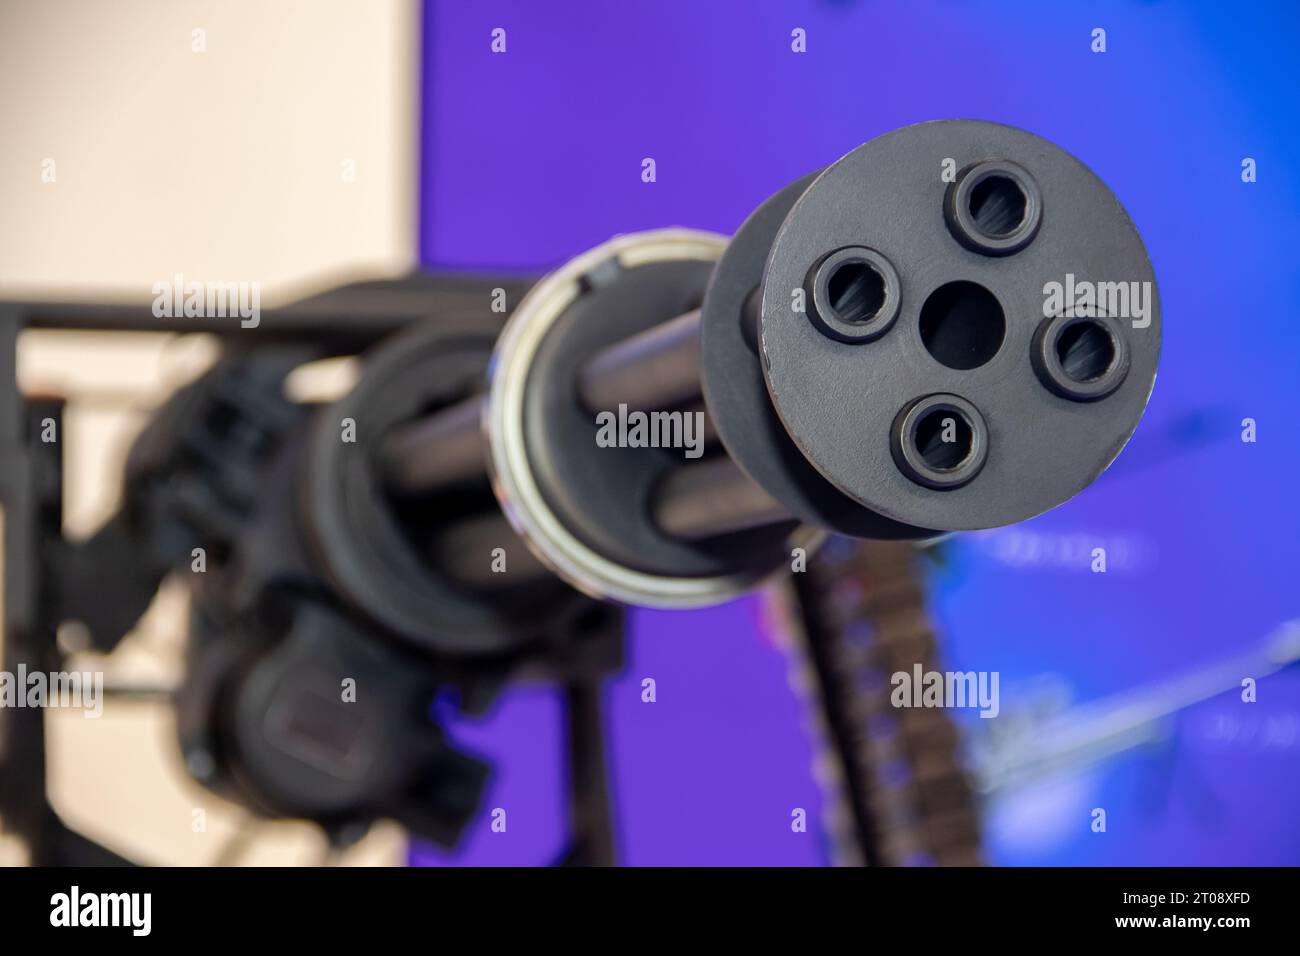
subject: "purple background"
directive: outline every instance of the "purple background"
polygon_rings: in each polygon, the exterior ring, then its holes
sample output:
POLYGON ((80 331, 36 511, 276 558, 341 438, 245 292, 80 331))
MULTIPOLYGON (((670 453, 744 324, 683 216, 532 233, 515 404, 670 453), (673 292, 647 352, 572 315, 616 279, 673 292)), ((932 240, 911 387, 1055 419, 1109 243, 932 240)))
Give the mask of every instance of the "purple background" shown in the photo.
MULTIPOLYGON (((960 116, 1012 123, 1055 141, 1092 167, 1114 190, 1142 232, 1159 279, 1166 333, 1162 369, 1147 418, 1113 472, 1068 505, 1016 529, 955 540, 949 569, 936 580, 935 606, 952 667, 1001 671, 1003 714, 1027 705, 1046 674, 1082 702, 1172 676, 1248 650, 1296 610, 1300 426, 1296 425, 1300 204, 1297 44, 1300 20, 1295 4, 954 2, 504 3, 426 4, 421 252, 427 266, 459 270, 549 268, 616 233, 680 224, 730 233, 769 193, 874 136, 920 120, 960 116), (1048 547, 1075 534, 1131 555, 1100 576, 1048 547), (1238 440, 1244 416, 1259 421, 1256 445, 1238 440), (508 54, 490 53, 490 31, 508 30, 508 54), (1258 160, 1258 183, 1239 181, 1244 156, 1258 160), (808 53, 790 52, 791 28, 807 30, 808 53), (1092 54, 1090 31, 1107 29, 1108 53, 1092 54), (641 183, 640 161, 655 157, 658 182, 641 183)), ((758 605, 751 600, 696 613, 634 612, 629 670, 609 687, 610 747, 624 861, 635 864, 812 864, 825 862, 808 738, 782 653, 757 625, 758 605), (808 834, 790 832, 791 807, 811 812, 808 834), (639 702, 641 677, 657 679, 658 703, 639 702)), ((1190 709, 1173 723, 1168 741, 990 807, 989 856, 1000 863, 1299 863, 1300 677, 1291 671, 1263 683, 1255 706, 1228 694, 1190 709), (1090 808, 1108 809, 1108 833, 1089 832, 1090 808)), ((456 722, 451 733, 497 763, 483 815, 454 854, 416 848, 417 863, 547 863, 565 841, 559 702, 547 689, 513 691, 486 722, 456 722), (507 834, 489 832, 487 809, 508 810, 507 834)))

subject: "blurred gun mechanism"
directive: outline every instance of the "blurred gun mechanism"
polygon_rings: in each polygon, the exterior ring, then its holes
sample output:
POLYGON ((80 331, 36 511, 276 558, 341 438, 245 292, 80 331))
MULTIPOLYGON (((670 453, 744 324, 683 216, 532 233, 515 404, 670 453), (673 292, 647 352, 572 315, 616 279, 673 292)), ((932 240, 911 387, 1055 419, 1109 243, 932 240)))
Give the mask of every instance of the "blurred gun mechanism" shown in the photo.
MULTIPOLYGON (((439 733, 435 698, 481 713, 507 682, 527 675, 567 689, 574 841, 566 862, 613 861, 600 727, 599 681, 621 665, 624 604, 685 608, 728 600, 794 565, 827 534, 903 542, 1024 521, 1085 489, 1116 457, 1140 420, 1153 384, 1161 345, 1158 299, 1140 327, 1092 308, 1045 308, 1044 287, 1063 280, 1151 283, 1154 275, 1136 229, 1107 187, 1073 157, 1036 136, 996 124, 946 120, 895 130, 786 187, 761 205, 732 238, 681 228, 621 236, 570 261, 526 291, 520 282, 425 277, 350 288, 264 315, 257 330, 212 324, 228 346, 223 360, 163 406, 130 452, 122 510, 86 543, 65 542, 58 533, 59 461, 31 437, 35 404, 6 384, 4 407, 8 664, 50 658, 59 621, 84 621, 97 648, 109 651, 142 613, 165 573, 189 571, 194 547, 206 549, 206 573, 194 574, 190 666, 176 700, 186 765, 199 780, 266 814, 314 819, 343 841, 380 815, 398 818, 424 837, 454 844, 477 809, 488 768, 439 733), (285 398, 284 377, 305 361, 362 352, 360 381, 335 403, 306 407, 285 398), (503 329, 489 306, 498 287, 517 305, 503 329)), ((23 820, 48 860, 66 845, 43 798, 11 781, 43 760, 29 723, 8 722, 3 814, 23 820)), ((191 330, 204 320, 168 320, 106 307, 3 305, 9 356, 21 326, 191 330)), ((890 853, 867 847, 858 858, 888 862, 890 853)), ((843 628, 811 628, 829 641, 843 628)))

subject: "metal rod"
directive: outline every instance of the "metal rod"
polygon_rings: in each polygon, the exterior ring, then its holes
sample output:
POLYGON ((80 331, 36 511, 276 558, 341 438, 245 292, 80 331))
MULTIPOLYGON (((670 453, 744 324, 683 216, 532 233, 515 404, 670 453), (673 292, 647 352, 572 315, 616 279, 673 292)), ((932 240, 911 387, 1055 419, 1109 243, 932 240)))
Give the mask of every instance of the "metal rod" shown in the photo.
POLYGON ((684 465, 667 476, 658 487, 653 505, 653 515, 657 525, 669 534, 687 540, 697 540, 793 519, 782 505, 772 498, 729 458, 721 457, 698 464, 684 465))
POLYGON ((439 530, 432 541, 430 554, 434 562, 464 585, 485 590, 513 587, 549 576, 550 572, 520 539, 503 514, 496 509, 479 515, 459 519, 439 530), (493 559, 496 548, 504 549, 504 564, 493 559))
POLYGON ((607 348, 595 356, 580 373, 579 392, 586 407, 594 411, 616 408, 620 403, 641 410, 659 410, 698 400, 700 396, 700 312, 695 310, 654 327, 607 348))
MULTIPOLYGON (((647 411, 681 406, 688 410, 703 409, 700 385, 699 311, 692 311, 617 343, 598 353, 578 375, 579 400, 592 411, 626 405, 647 411)), ((487 442, 482 427, 484 396, 475 396, 394 430, 381 444, 380 460, 386 483, 391 491, 408 496, 427 495, 461 484, 482 479, 486 470, 487 442)), ((661 483, 653 504, 655 519, 667 533, 692 541, 791 519, 786 511, 725 456, 699 464, 684 465, 661 483)), ((524 546, 508 547, 519 540, 501 516, 467 519, 438 537, 436 557, 468 583, 485 588, 520 581, 522 573, 543 574, 544 569, 524 546), (494 547, 505 547, 523 563, 506 574, 492 573, 486 557, 494 547)), ((709 422, 705 441, 716 443, 716 432, 709 422)))
MULTIPOLYGON (((685 540, 699 540, 794 518, 747 477, 730 459, 723 457, 680 467, 661 482, 653 497, 652 510, 656 522, 665 532, 685 540)), ((459 519, 440 529, 430 544, 430 554, 435 563, 464 585, 486 591, 514 587, 546 577, 551 573, 518 536, 502 512, 494 511, 459 519), (504 549, 504 567, 492 557, 497 548, 504 549)))
POLYGON ((380 465, 389 489, 404 494, 421 494, 481 479, 485 476, 486 439, 481 426, 484 399, 480 394, 396 429, 383 440, 380 447, 380 465))
POLYGON ((566 864, 588 866, 614 866, 617 860, 612 811, 605 754, 601 695, 603 690, 599 681, 576 679, 566 686, 566 710, 571 827, 573 844, 566 864))
MULTIPOLYGON (((643 410, 657 410, 700 400, 701 393, 699 375, 699 311, 690 312, 618 343, 597 354, 579 376, 578 393, 586 406, 594 411, 614 408, 621 403, 643 410)), ((393 430, 380 445, 380 465, 389 489, 405 495, 427 494, 480 478, 485 474, 486 442, 481 427, 484 397, 475 396, 393 430)))

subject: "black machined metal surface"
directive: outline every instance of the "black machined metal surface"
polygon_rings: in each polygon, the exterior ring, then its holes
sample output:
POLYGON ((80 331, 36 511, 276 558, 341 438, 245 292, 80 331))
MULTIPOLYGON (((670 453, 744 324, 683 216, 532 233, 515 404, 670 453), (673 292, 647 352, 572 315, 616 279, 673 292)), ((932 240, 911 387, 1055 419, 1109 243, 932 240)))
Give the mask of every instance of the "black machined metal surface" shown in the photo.
MULTIPOLYGON (((577 390, 587 410, 611 409, 622 403, 636 409, 647 410, 677 407, 695 409, 701 400, 699 366, 699 312, 694 310, 615 343, 595 354, 577 376, 577 390)), ((388 487, 399 494, 431 494, 456 484, 481 479, 486 472, 487 440, 483 433, 484 399, 478 395, 396 428, 384 440, 380 460, 388 487)))
MULTIPOLYGON (((330 583, 360 609, 415 644, 433 650, 467 654, 492 654, 514 647, 577 605, 578 596, 557 580, 534 577, 523 583, 509 604, 476 593, 429 559, 426 534, 462 514, 496 510, 484 482, 482 487, 399 512, 386 492, 377 459, 383 438, 394 426, 411 420, 435 406, 456 403, 481 388, 498 327, 494 320, 426 324, 395 337, 366 356, 362 379, 348 395, 320 414, 313 431, 303 476, 305 525, 330 583), (342 420, 355 420, 356 442, 341 441, 342 420)), ((463 557, 489 564, 491 552, 463 557)))
POLYGON ((1057 506, 1087 486, 1118 455, 1143 413, 1152 387, 1160 350, 1159 303, 1152 268, 1137 231, 1111 191, 1079 161, 1052 144, 1018 129, 983 122, 941 121, 904 128, 862 146, 822 173, 802 194, 783 225, 767 264, 762 305, 762 344, 767 385, 780 418, 807 460, 846 496, 895 521, 935 530, 969 530, 1015 523, 1057 506), (1100 316, 1107 331, 1122 340, 1128 371, 1114 391, 1090 402, 1066 397, 1044 384, 1032 361, 1036 335, 1044 319, 1046 284, 1068 278, 1095 283, 1147 283, 1149 310, 1145 327, 1120 316, 1100 316), (900 279, 900 312, 891 329, 871 342, 846 343, 826 334, 808 315, 792 311, 792 296, 826 255, 844 247, 867 247, 887 258, 900 279), (977 475, 958 487, 936 488, 915 480, 899 467, 889 448, 901 411, 924 395, 954 395, 974 405, 987 425, 986 459, 977 475), (1026 239, 1003 202, 971 210, 972 222, 987 221, 1000 246, 979 252, 960 241, 944 212, 953 188, 940 174, 951 163, 965 172, 991 161, 1012 164, 1033 180, 1033 194, 1019 202, 1036 217, 1026 239), (963 286, 940 293, 923 328, 922 312, 933 293, 956 282, 977 285, 987 296, 963 286), (996 309, 1005 327, 998 334, 996 309))
MULTIPOLYGON (((621 403, 644 411, 676 407, 697 411, 701 402, 699 358, 699 311, 693 311, 661 323, 611 345, 595 354, 577 376, 577 391, 587 410, 615 409, 621 403)), ((478 395, 396 428, 383 440, 381 463, 388 487, 401 495, 427 495, 458 484, 481 479, 486 472, 487 440, 483 432, 484 398, 478 395)), ((715 437, 710 424, 709 441, 715 437)))
POLYGON ((525 403, 526 443, 534 476, 547 502, 574 535, 611 560, 643 572, 673 577, 707 577, 734 573, 739 569, 776 567, 787 552, 785 526, 762 528, 703 542, 682 541, 658 528, 649 518, 657 484, 671 471, 692 466, 680 448, 609 448, 597 446, 593 413, 580 398, 579 381, 589 362, 609 346, 695 309, 701 301, 713 264, 699 260, 656 262, 625 269, 610 259, 585 284, 584 292, 567 308, 540 344, 527 381, 525 403))
POLYGON ((385 439, 379 451, 386 487, 400 494, 421 494, 433 489, 482 480, 486 469, 486 442, 481 423, 483 409, 481 397, 474 396, 413 422, 398 426, 385 439))
POLYGON ((647 409, 668 408, 700 400, 699 312, 690 312, 653 327, 638 335, 618 343, 597 354, 583 371, 579 383, 582 399, 589 409, 611 408, 622 402, 634 408, 647 409))
POLYGON ((551 577, 550 570, 519 540, 502 512, 492 509, 480 514, 458 518, 437 529, 431 537, 429 554, 436 566, 447 570, 457 582, 469 588, 501 592, 516 588, 521 584, 551 577), (490 555, 495 548, 504 548, 508 554, 504 572, 494 568, 492 563, 481 559, 483 555, 490 555))
POLYGON ((819 173, 813 173, 789 185, 764 203, 740 226, 714 271, 703 306, 700 325, 702 386, 711 417, 720 439, 733 460, 753 480, 801 521, 855 537, 902 538, 923 536, 922 530, 902 525, 867 510, 837 490, 808 463, 775 413, 765 382, 758 349, 757 306, 764 267, 780 227, 797 200, 819 173))
POLYGON ((891 430, 891 451, 899 468, 917 483, 936 489, 958 488, 977 477, 987 458, 988 450, 987 426, 977 408, 960 396, 939 394, 924 396, 911 403, 901 411, 891 430), (925 422, 938 416, 940 421, 952 421, 954 430, 960 421, 968 434, 958 460, 956 453, 940 464, 926 459, 926 452, 938 437, 937 431, 927 443, 920 436, 925 422))
POLYGON ((653 517, 658 527, 679 538, 696 540, 783 522, 793 525, 797 523, 786 508, 751 479, 728 457, 716 456, 701 463, 685 466, 668 473, 657 488, 653 505, 653 517))

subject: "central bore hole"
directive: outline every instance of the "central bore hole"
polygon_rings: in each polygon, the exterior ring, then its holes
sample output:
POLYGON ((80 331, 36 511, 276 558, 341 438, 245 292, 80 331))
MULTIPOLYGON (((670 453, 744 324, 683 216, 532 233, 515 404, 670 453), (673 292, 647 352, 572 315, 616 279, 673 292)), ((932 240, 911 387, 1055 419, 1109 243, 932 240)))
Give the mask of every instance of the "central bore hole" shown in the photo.
POLYGON ((970 193, 969 210, 978 230, 989 238, 1004 238, 1015 232, 1024 221, 1027 203, 1027 197, 1020 185, 1012 178, 1001 175, 991 175, 977 183, 970 193))
POLYGON ((992 359, 1000 347, 1005 333, 1005 320, 1001 307, 991 292, 974 282, 957 281, 943 285, 932 293, 923 305, 920 315, 920 331, 923 343, 933 357, 946 367, 962 370, 977 368, 992 359))
POLYGON ((885 283, 883 277, 868 262, 851 260, 840 264, 830 276, 827 283, 827 293, 831 307, 842 321, 853 324, 868 323, 885 303, 885 283))
POLYGON ((1078 383, 1092 382, 1102 377, 1111 367, 1115 359, 1115 345, 1109 333, 1097 321, 1078 322, 1066 328, 1056 340, 1056 353, 1063 370, 1070 379, 1078 383))
POLYGON ((914 438, 915 445, 923 460, 930 468, 941 471, 950 471, 958 467, 971 455, 973 447, 973 430, 965 417, 953 409, 939 407, 925 414, 917 423, 914 438))

